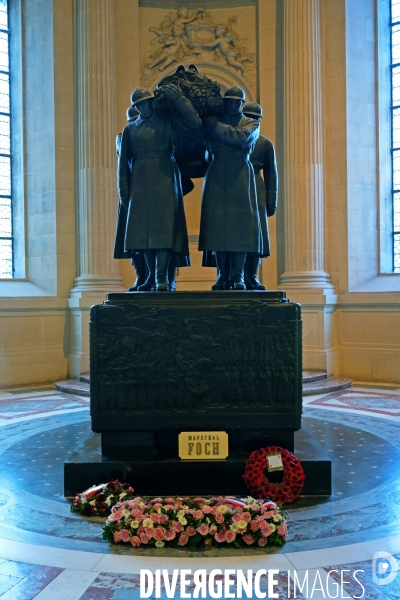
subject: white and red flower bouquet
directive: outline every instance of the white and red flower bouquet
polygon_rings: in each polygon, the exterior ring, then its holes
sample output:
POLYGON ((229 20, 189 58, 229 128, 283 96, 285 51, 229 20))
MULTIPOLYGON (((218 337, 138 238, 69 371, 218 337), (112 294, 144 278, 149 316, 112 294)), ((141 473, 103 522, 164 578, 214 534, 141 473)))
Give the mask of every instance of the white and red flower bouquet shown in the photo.
POLYGON ((128 483, 122 483, 117 479, 107 483, 93 486, 81 493, 77 493, 71 506, 71 511, 86 516, 100 516, 104 517, 110 514, 112 507, 120 501, 134 499, 134 488, 128 483))
POLYGON ((282 546, 286 540, 288 531, 286 519, 279 506, 272 501, 256 500, 252 498, 240 499, 226 497, 204 498, 156 498, 149 501, 138 497, 118 503, 113 507, 104 527, 103 538, 111 543, 126 543, 136 547, 186 547, 192 550, 226 546, 239 548, 249 546, 282 546))

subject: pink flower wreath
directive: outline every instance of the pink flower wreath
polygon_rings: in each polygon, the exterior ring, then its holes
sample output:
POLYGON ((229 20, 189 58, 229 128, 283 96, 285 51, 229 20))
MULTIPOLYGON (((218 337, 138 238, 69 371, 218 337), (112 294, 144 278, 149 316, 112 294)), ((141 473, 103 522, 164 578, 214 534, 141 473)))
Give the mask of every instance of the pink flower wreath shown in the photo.
POLYGON ((304 486, 305 476, 300 460, 287 450, 274 446, 270 446, 252 452, 246 462, 243 478, 248 489, 254 498, 261 499, 268 498, 280 504, 284 504, 292 502, 298 498, 304 486), (283 467, 283 480, 279 483, 273 483, 268 481, 267 462, 268 455, 281 452, 283 467))

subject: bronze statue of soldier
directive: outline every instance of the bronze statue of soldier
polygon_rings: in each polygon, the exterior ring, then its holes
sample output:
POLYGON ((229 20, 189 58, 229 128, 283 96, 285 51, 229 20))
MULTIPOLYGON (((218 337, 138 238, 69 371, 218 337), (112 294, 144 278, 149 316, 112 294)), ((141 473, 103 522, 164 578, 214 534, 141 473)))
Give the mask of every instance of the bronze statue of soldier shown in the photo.
MULTIPOLYGON (((133 253, 125 250, 124 244, 127 218, 127 208, 120 202, 119 202, 114 250, 114 254, 113 255, 115 259, 123 259, 130 258, 136 273, 136 280, 128 291, 136 291, 139 286, 145 283, 148 276, 148 271, 143 251, 133 252, 133 253)), ((139 116, 137 109, 133 106, 131 106, 127 109, 126 114, 128 123, 134 122, 139 116)), ((122 133, 118 133, 116 137, 116 154, 119 159, 121 145, 122 133)))
MULTIPOLYGON (((245 265, 245 282, 247 290, 266 290, 265 286, 261 284, 257 277, 257 272, 259 264, 261 258, 270 256, 270 243, 267 217, 271 217, 275 214, 277 206, 278 190, 278 175, 274 147, 271 141, 260 134, 250 158, 254 169, 256 184, 258 209, 259 213, 262 235, 263 249, 261 254, 249 253, 247 255, 245 265), (261 175, 262 170, 263 178, 261 175)), ((242 107, 242 111, 245 116, 259 121, 263 116, 261 106, 255 102, 248 102, 242 107)))
POLYGON ((257 203, 256 190, 253 166, 250 161, 250 156, 259 135, 259 121, 243 116, 241 109, 245 100, 245 93, 239 86, 232 86, 226 90, 223 98, 224 110, 222 116, 207 116, 206 121, 208 143, 212 160, 205 177, 203 193, 199 241, 199 250, 215 253, 218 272, 217 279, 211 290, 225 290, 229 284, 229 278, 232 277, 232 290, 245 290, 244 267, 247 253, 259 255, 263 253, 260 221, 257 203))
POLYGON ((118 189, 121 202, 128 210, 125 238, 125 251, 144 251, 149 275, 145 283, 138 287, 138 291, 169 291, 168 269, 172 253, 184 256, 189 256, 188 237, 184 209, 180 174, 174 158, 174 124, 177 120, 189 130, 198 131, 202 126, 202 122, 189 100, 186 99, 178 86, 168 83, 163 89, 165 95, 174 105, 174 115, 160 114, 153 106, 153 96, 150 91, 144 88, 136 88, 132 94, 131 100, 140 115, 136 120, 125 127, 122 136, 118 172, 118 189))

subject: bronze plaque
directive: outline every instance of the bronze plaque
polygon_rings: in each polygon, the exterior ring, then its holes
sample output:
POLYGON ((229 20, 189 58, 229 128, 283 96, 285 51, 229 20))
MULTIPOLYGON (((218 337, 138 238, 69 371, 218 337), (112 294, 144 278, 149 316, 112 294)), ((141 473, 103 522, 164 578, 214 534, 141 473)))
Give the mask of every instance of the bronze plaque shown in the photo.
POLYGON ((228 433, 221 431, 204 431, 202 432, 183 432, 179 434, 179 458, 187 460, 220 460, 228 457, 228 433))

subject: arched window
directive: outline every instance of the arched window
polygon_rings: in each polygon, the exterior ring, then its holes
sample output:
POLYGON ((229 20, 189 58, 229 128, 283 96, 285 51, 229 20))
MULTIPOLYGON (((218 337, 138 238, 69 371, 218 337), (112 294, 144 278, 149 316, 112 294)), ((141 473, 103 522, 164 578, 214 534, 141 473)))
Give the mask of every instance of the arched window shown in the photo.
POLYGON ((12 218, 11 173, 11 154, 10 131, 10 84, 9 61, 9 40, 8 17, 8 4, 7 0, 0 0, 0 278, 9 278, 13 277, 13 241, 12 218))
POLYGON ((400 274, 400 0, 391 0, 391 61, 392 83, 392 136, 393 194, 393 271, 400 274))

